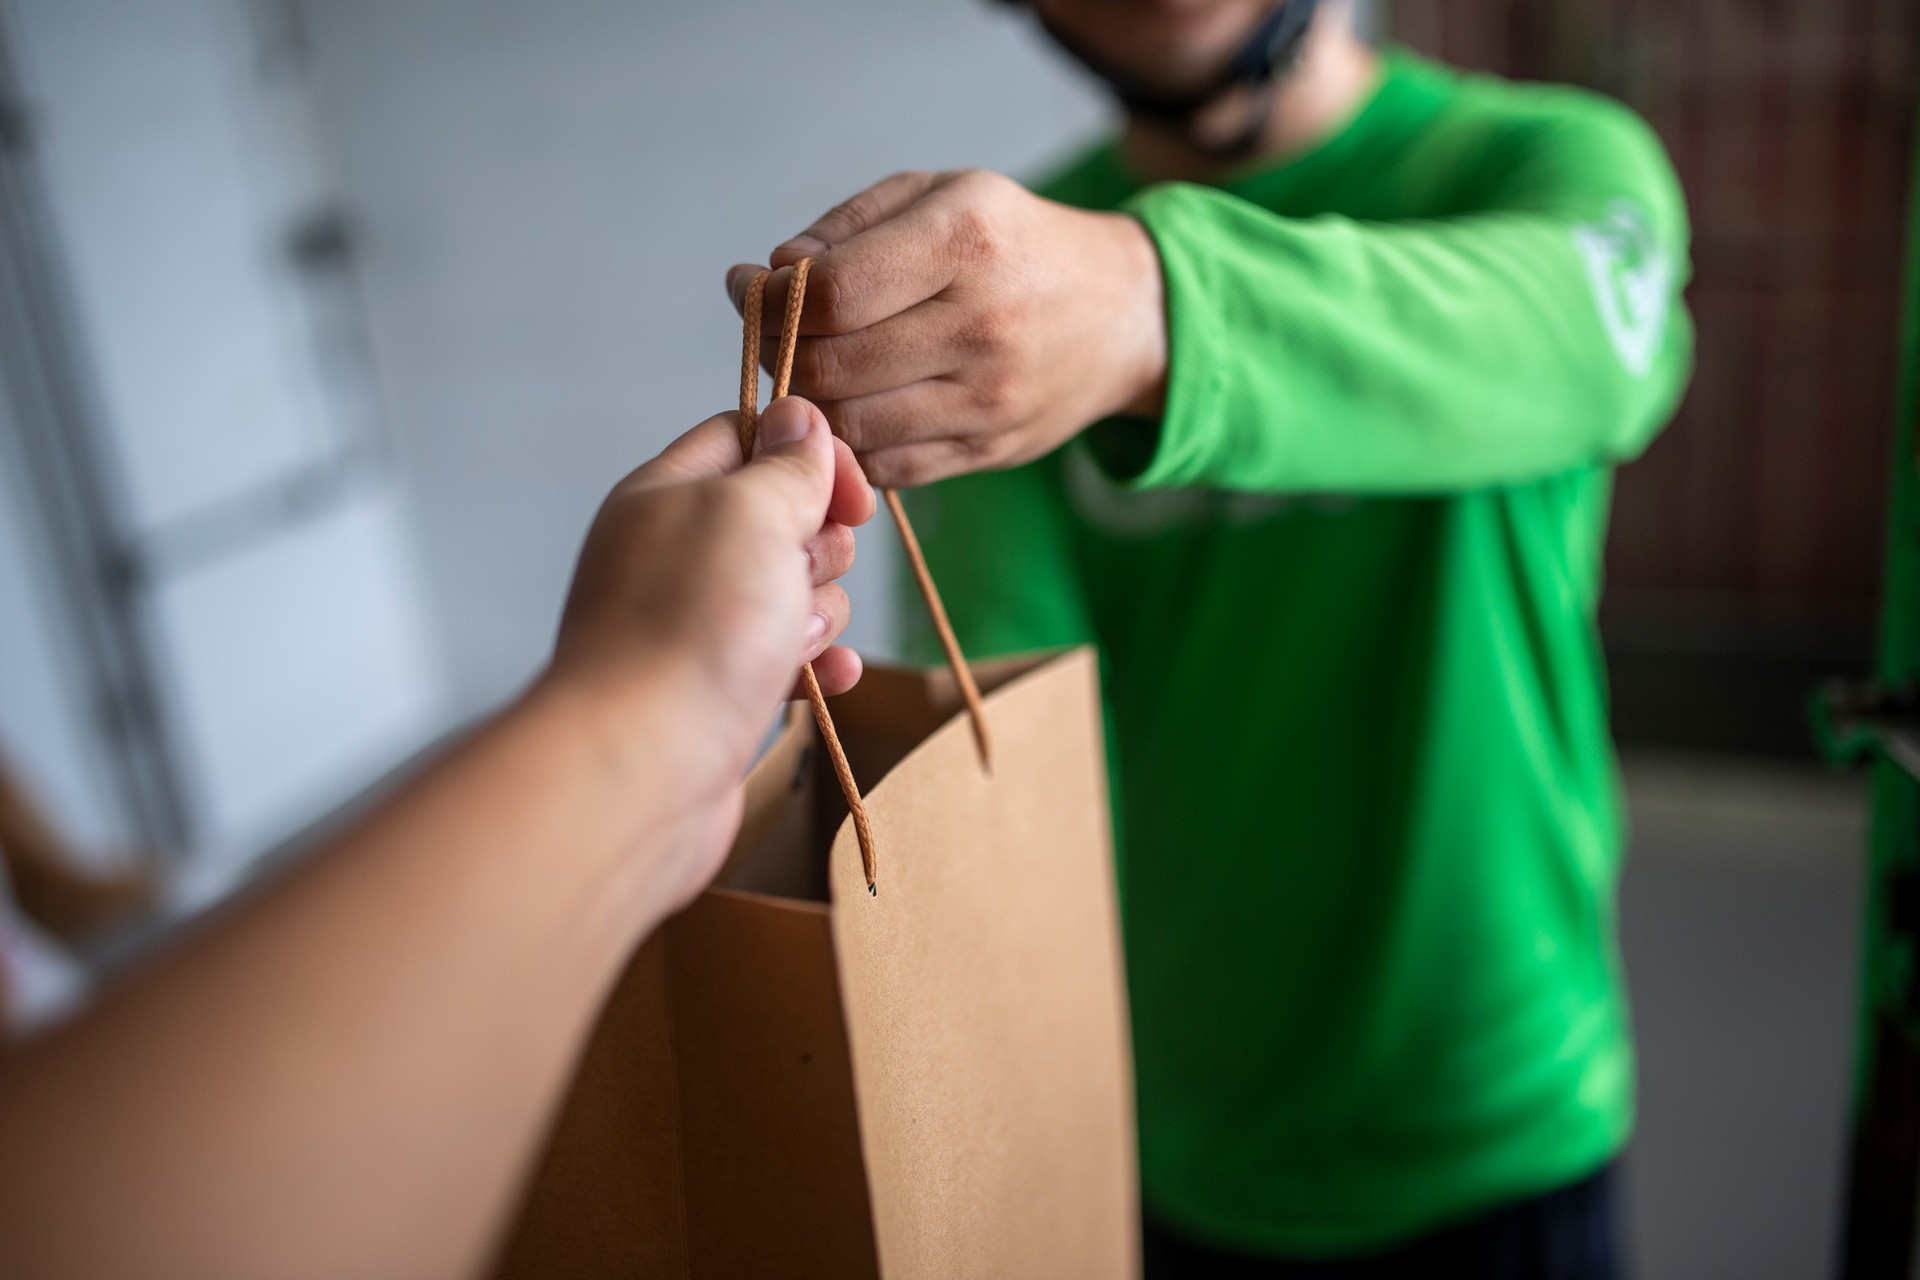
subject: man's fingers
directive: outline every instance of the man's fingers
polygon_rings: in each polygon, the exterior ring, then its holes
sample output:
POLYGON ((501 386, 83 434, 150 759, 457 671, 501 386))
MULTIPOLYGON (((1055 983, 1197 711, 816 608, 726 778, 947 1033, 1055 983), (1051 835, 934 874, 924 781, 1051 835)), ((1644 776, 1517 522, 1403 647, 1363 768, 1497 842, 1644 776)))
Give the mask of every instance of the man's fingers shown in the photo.
MULTIPOLYGON (((812 262, 799 327, 802 336, 848 333, 885 320, 943 291, 954 281, 961 267, 962 244, 954 232, 955 211, 943 205, 922 203, 854 237, 812 262)), ((778 337, 794 268, 783 266, 775 269, 767 284, 763 306, 763 333, 778 337)))
POLYGON ((877 506, 872 486, 913 487, 993 463, 966 437, 922 438, 927 431, 962 426, 971 416, 968 390, 943 379, 931 379, 883 393, 825 405, 824 409, 793 395, 774 402, 761 417, 761 455, 741 469, 736 412, 716 414, 686 433, 620 483, 622 489, 649 488, 706 480, 739 471, 743 482, 765 500, 777 502, 797 541, 805 542, 820 535, 828 523, 857 528, 871 518, 877 506))
POLYGON ((895 447, 937 439, 964 438, 982 418, 979 391, 946 378, 936 377, 853 399, 822 401, 820 406, 837 436, 845 441, 857 455, 869 481, 875 485, 893 483, 879 478, 868 465, 869 455, 895 447))
POLYGON ((769 263, 775 267, 791 266, 803 257, 820 257, 836 246, 903 211, 944 180, 945 175, 918 171, 895 173, 840 203, 816 220, 803 232, 775 249, 769 263))
POLYGON ((725 287, 736 314, 744 315, 745 299, 752 280, 764 268, 755 264, 741 263, 728 268, 725 279, 725 287))
MULTIPOLYGON (((925 236, 917 257, 900 235, 890 234, 874 243, 860 241, 855 262, 828 270, 824 261, 816 260, 811 268, 798 332, 803 336, 842 334, 879 322, 935 296, 953 281, 955 270, 946 265, 952 255, 938 252, 937 237, 925 236), (898 253, 900 277, 885 280, 886 289, 877 291, 868 284, 877 275, 876 257, 891 252, 898 253), (851 297, 844 292, 849 285, 856 291, 851 297)), ((773 271, 763 292, 760 361, 768 373, 773 373, 793 271, 790 263, 773 271)), ((765 268, 743 262, 728 269, 724 284, 735 313, 743 315, 752 279, 765 268)), ((805 342, 796 351, 796 375, 804 381, 799 353, 805 342)))
MULTIPOLYGON (((982 326, 953 301, 935 296, 881 322, 849 333, 800 338, 796 348, 791 383, 793 391, 815 401, 849 399, 956 372, 984 346, 975 332, 982 326)), ((763 346, 763 363, 772 365, 776 346, 763 346)))
POLYGON ((982 462, 979 450, 967 441, 947 439, 898 446, 863 455, 863 465, 875 485, 891 488, 911 489, 995 465, 982 462))

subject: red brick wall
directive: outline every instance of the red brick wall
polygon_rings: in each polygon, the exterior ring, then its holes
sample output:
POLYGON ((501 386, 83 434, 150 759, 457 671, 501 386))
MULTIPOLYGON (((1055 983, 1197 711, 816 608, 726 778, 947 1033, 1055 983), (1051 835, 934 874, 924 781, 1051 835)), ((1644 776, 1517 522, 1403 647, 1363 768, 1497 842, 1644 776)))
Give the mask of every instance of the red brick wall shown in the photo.
POLYGON ((1865 623, 1876 604, 1892 421, 1899 283, 1920 54, 1920 5, 1913 0, 1398 0, 1388 23, 1397 40, 1458 65, 1590 85, 1628 101, 1651 120, 1674 154, 1693 215, 1695 278, 1688 295, 1700 333, 1698 371, 1681 415, 1645 457, 1621 473, 1609 558, 1609 617, 1644 622, 1865 623))

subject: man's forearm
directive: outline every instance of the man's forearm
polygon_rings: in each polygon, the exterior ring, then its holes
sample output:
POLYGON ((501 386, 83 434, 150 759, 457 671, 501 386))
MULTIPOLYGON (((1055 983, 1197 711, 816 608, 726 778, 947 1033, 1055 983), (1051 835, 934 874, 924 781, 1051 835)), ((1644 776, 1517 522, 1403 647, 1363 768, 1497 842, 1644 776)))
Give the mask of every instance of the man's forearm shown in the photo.
POLYGON ((73 1025, 0 1067, 0 1274, 47 1276, 464 1276, 479 1267, 602 993, 637 940, 667 911, 650 864, 673 854, 673 840, 636 840, 685 823, 663 793, 668 780, 625 777, 568 698, 536 692, 500 716, 329 848, 105 998, 73 1025))

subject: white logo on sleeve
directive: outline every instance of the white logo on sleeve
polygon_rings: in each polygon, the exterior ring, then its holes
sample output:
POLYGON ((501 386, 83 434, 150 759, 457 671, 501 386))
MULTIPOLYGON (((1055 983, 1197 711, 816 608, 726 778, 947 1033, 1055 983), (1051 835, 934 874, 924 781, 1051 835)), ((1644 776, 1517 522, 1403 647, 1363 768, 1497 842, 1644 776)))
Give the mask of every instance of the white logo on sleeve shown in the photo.
POLYGON ((1065 452, 1063 472, 1066 491, 1076 513, 1090 526, 1116 540, 1152 539, 1173 530, 1204 527, 1251 528, 1284 518, 1338 517, 1358 507, 1359 501, 1354 496, 1337 494, 1279 494, 1194 487, 1130 491, 1107 476, 1080 441, 1065 452))
POLYGON ((1670 311, 1675 270, 1673 257, 1658 243, 1648 219, 1636 205, 1620 199, 1609 204, 1604 220, 1575 227, 1571 235, 1585 265, 1604 327, 1624 367, 1637 378, 1647 376, 1660 349, 1670 311))

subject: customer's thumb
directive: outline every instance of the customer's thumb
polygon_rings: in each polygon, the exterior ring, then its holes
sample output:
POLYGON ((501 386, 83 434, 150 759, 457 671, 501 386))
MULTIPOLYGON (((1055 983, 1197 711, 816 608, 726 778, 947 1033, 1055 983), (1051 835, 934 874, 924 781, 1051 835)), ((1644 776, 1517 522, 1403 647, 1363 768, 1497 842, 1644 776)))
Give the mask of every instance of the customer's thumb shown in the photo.
POLYGON ((762 500, 779 504, 792 521, 790 530, 796 538, 810 537, 823 524, 832 491, 835 463, 831 435, 823 414, 806 399, 788 396, 774 401, 761 417, 757 452, 738 475, 741 482, 765 491, 762 500))

